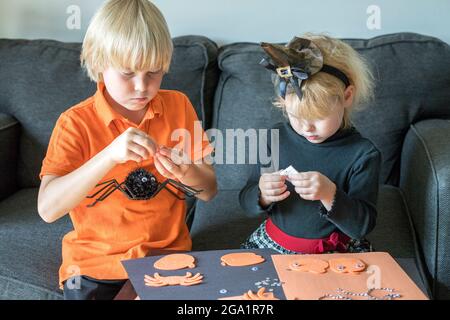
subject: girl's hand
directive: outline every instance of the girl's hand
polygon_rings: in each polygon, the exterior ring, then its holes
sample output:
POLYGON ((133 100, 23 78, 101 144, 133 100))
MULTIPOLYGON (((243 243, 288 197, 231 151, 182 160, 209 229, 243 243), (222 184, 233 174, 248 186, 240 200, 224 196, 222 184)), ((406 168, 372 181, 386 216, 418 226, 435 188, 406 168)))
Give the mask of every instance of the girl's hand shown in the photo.
POLYGON ((165 177, 170 179, 177 180, 184 184, 188 185, 192 185, 193 181, 188 181, 190 180, 189 173, 193 167, 193 165, 188 155, 181 150, 166 148, 168 147, 160 147, 156 153, 154 159, 155 166, 159 173, 165 177))
POLYGON ((158 146, 152 138, 144 132, 133 127, 130 127, 113 141, 105 150, 109 158, 116 164, 124 163, 131 160, 132 161, 140 162, 146 160, 157 152, 158 146))
POLYGON ((318 172, 304 172, 296 174, 289 175, 289 180, 294 186, 296 191, 303 199, 308 200, 321 200, 325 207, 329 210, 331 209, 331 206, 335 196, 336 190, 336 185, 329 179, 324 175, 318 172))
POLYGON ((260 200, 260 204, 263 208, 268 206, 274 202, 278 202, 283 200, 287 198, 291 193, 287 190, 287 185, 285 184, 286 176, 283 176, 278 173, 273 173, 271 174, 265 174, 261 175, 259 182, 259 188, 261 193, 260 200))

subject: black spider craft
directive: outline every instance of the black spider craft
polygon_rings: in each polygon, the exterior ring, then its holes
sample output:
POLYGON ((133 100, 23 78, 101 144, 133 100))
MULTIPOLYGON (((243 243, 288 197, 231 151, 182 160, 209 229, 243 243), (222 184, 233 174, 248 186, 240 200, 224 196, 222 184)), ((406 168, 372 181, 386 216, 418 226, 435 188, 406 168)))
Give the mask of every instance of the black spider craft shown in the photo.
POLYGON ((96 185, 96 187, 104 185, 101 189, 92 195, 86 197, 89 198, 95 198, 99 193, 104 192, 91 204, 87 205, 87 207, 91 207, 96 206, 97 202, 102 201, 105 199, 117 189, 118 189, 130 199, 133 200, 147 200, 154 197, 163 189, 167 190, 180 200, 186 200, 167 187, 169 185, 183 192, 187 197, 192 197, 200 193, 203 190, 197 190, 174 180, 168 179, 160 184, 154 175, 143 168, 139 168, 129 173, 124 182, 119 183, 114 179, 106 181, 96 185))

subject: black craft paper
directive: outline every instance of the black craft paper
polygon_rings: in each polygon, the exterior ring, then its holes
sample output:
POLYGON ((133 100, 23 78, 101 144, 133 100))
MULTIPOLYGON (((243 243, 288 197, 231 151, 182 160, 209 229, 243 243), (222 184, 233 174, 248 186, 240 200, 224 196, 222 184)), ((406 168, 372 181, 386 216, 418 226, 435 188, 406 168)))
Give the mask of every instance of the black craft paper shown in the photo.
POLYGON ((138 259, 122 261, 131 282, 138 296, 143 300, 218 300, 216 299, 236 296, 240 296, 249 290, 255 292, 259 290, 258 286, 262 286, 266 288, 266 292, 273 292, 275 296, 280 299, 285 299, 281 284, 271 258, 271 254, 278 254, 274 251, 269 249, 256 249, 240 250, 222 250, 185 252, 195 258, 196 268, 189 268, 173 271, 158 270, 153 267, 153 263, 164 256, 154 256, 138 259), (200 273, 204 276, 202 283, 194 286, 177 286, 149 287, 144 285, 144 274, 152 276, 156 272, 162 276, 185 275, 187 271, 193 274, 200 273), (223 255, 237 252, 253 252, 265 258, 265 262, 256 265, 240 267, 222 266, 220 259, 223 255))

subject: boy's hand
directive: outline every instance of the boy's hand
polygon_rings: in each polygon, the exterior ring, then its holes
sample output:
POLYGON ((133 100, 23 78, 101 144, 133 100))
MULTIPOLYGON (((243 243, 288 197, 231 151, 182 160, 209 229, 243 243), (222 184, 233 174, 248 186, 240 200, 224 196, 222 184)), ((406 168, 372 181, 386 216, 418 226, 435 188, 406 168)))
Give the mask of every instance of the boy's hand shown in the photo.
POLYGON ((108 155, 117 165, 131 160, 133 161, 140 162, 146 160, 155 155, 158 149, 158 146, 152 138, 144 132, 134 127, 130 127, 113 141, 107 148, 108 155))
POLYGON ((192 162, 188 155, 183 150, 172 149, 161 146, 154 157, 155 162, 155 166, 159 173, 167 178, 177 180, 186 185, 199 190, 203 190, 196 197, 204 201, 209 201, 217 194, 217 186, 216 179, 213 167, 210 164, 204 163, 197 164, 192 162))
POLYGON ((336 191, 336 185, 329 179, 324 175, 318 172, 303 172, 301 173, 289 175, 289 180, 294 186, 296 191, 303 199, 310 200, 321 200, 325 207, 330 210, 336 191))
POLYGON ((155 166, 159 173, 167 178, 171 179, 178 180, 184 184, 193 186, 194 182, 190 180, 188 173, 193 165, 186 153, 185 154, 182 150, 172 149, 162 146, 156 153, 154 158, 155 166))
POLYGON ((278 202, 283 200, 287 198, 291 193, 287 190, 287 185, 285 184, 286 176, 283 176, 278 173, 266 174, 261 175, 259 182, 259 188, 261 192, 260 200, 260 204, 262 207, 266 207, 274 202, 278 202))

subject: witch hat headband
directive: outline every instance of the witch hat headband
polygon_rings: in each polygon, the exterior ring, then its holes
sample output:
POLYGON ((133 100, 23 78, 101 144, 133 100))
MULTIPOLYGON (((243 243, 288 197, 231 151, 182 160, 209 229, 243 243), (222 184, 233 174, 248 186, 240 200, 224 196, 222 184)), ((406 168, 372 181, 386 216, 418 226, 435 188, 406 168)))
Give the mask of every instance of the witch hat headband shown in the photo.
POLYGON ((322 53, 318 47, 310 40, 303 38, 295 37, 285 46, 262 42, 261 46, 269 56, 268 58, 263 58, 260 64, 270 70, 275 72, 278 77, 279 83, 279 89, 280 95, 284 100, 288 85, 292 86, 300 100, 302 99, 302 93, 301 88, 302 82, 311 76, 321 71, 327 73, 336 77, 344 83, 346 88, 350 85, 350 81, 344 73, 338 69, 329 65, 323 64, 323 58, 322 53))

